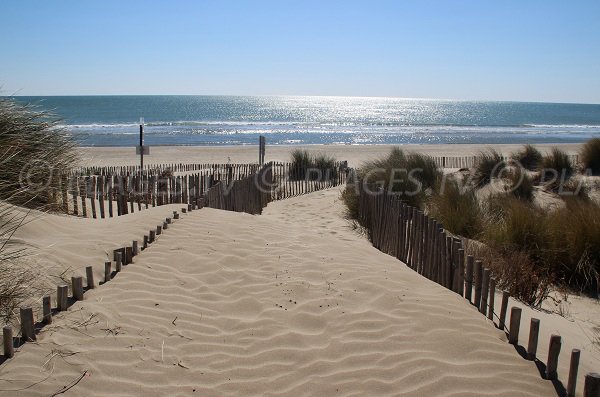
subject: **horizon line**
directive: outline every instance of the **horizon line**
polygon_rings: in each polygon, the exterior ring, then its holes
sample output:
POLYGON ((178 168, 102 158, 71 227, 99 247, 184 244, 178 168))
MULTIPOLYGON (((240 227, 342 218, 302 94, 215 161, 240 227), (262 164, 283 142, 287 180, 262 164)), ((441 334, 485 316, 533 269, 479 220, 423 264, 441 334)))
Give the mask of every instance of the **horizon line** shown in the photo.
POLYGON ((591 105, 600 105, 600 102, 596 103, 584 102, 560 101, 524 100, 474 99, 433 98, 429 97, 412 97, 390 96, 375 96, 371 95, 367 96, 347 95, 309 95, 287 94, 260 94, 256 95, 248 94, 39 94, 31 95, 33 94, 24 95, 15 94, 11 95, 0 95, 0 98, 25 97, 124 97, 177 96, 232 97, 302 97, 307 98, 311 97, 330 98, 352 98, 375 99, 396 99, 420 101, 437 101, 460 102, 488 102, 511 103, 533 103, 556 104, 591 105))

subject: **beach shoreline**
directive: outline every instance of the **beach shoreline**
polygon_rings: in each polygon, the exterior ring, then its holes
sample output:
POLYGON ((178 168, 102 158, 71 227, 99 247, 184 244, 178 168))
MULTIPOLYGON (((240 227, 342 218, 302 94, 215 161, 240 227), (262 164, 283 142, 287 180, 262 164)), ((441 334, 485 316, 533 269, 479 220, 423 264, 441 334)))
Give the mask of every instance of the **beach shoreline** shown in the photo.
MULTIPOLYGON (((473 156, 488 148, 492 148, 505 155, 512 153, 522 148, 523 144, 505 144, 491 145, 469 144, 411 144, 389 145, 338 145, 322 144, 300 145, 269 145, 267 140, 265 161, 289 161, 291 152, 296 149, 305 149, 315 153, 323 153, 334 157, 338 160, 347 160, 350 167, 359 167, 362 162, 383 157, 394 147, 399 147, 404 150, 418 152, 436 156, 473 156)), ((256 163, 258 159, 258 144, 254 145, 204 146, 150 146, 150 155, 144 155, 145 164, 181 163, 185 164, 198 163, 256 163)), ((135 147, 122 147, 78 147, 77 151, 80 156, 80 165, 85 166, 116 166, 139 165, 139 157, 135 153, 135 147)), ((566 143, 558 144, 535 144, 534 146, 544 153, 558 146, 568 154, 577 154, 582 144, 566 143)))

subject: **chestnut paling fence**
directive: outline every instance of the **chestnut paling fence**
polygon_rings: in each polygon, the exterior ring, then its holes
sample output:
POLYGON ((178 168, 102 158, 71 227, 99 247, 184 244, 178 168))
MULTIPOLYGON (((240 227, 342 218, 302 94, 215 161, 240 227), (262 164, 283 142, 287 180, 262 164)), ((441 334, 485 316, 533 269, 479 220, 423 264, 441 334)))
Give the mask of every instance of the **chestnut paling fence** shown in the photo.
MULTIPOLYGON (((521 313, 521 308, 512 307, 508 324, 506 323, 509 298, 508 292, 502 292, 502 299, 499 313, 495 313, 496 281, 491 272, 483 263, 472 256, 465 256, 462 240, 454 237, 444 229, 443 225, 416 208, 403 203, 400 196, 377 187, 355 181, 347 187, 357 189, 359 197, 359 221, 367 230, 374 247, 401 260, 409 267, 421 275, 462 296, 498 327, 508 333, 508 342, 518 347, 521 313)), ((557 368, 561 345, 561 335, 552 335, 549 342, 549 353, 545 364, 538 360, 537 352, 540 323, 539 319, 532 318, 526 352, 527 358, 538 362, 544 369, 544 378, 551 380, 560 385, 559 393, 570 397, 575 395, 580 354, 580 350, 576 349, 572 350, 569 372, 565 387, 558 379, 557 368)), ((600 374, 591 373, 585 375, 584 397, 600 397, 600 374)))
MULTIPOLYGON (((65 213, 83 217, 102 218, 124 215, 152 207, 168 204, 190 204, 203 206, 205 195, 209 194, 214 205, 217 193, 214 187, 218 185, 223 192, 222 200, 226 200, 235 182, 244 181, 248 184, 248 177, 255 178, 265 166, 254 164, 171 164, 145 167, 141 172, 134 167, 116 167, 86 168, 63 176, 60 193, 55 191, 55 202, 60 202, 65 213)), ((346 180, 347 162, 338 162, 324 169, 300 167, 292 163, 280 163, 272 162, 265 165, 270 168, 270 184, 261 184, 261 189, 270 191, 271 200, 279 200, 343 184, 346 180)))

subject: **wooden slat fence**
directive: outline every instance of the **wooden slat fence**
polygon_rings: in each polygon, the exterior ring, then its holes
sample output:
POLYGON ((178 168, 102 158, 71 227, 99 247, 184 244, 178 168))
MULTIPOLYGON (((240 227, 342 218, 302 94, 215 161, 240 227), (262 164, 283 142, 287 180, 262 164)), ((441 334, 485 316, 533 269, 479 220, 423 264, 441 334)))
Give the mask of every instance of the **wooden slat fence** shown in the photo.
MULTIPOLYGON (((218 183, 225 192, 230 190, 233 182, 245 180, 249 177, 261 174, 261 168, 255 164, 221 164, 197 165, 205 168, 203 172, 194 172, 190 164, 151 170, 147 169, 142 173, 128 174, 128 169, 122 168, 115 170, 107 168, 93 170, 101 173, 91 175, 71 173, 63 178, 64 184, 62 188, 62 205, 65 213, 83 217, 102 218, 124 215, 152 207, 175 203, 198 205, 202 202, 209 189, 218 183), (170 169, 177 169, 184 174, 176 175, 170 169), (109 171, 118 172, 113 175, 109 171)), ((270 163, 272 183, 268 184, 274 201, 344 184, 346 180, 347 162, 338 162, 329 169, 311 169, 300 172, 291 163, 270 163)))
MULTIPOLYGON (((463 242, 444 229, 443 225, 417 208, 408 205, 400 200, 402 196, 353 180, 346 186, 357 190, 359 197, 359 221, 367 230, 373 246, 383 252, 396 257, 416 272, 465 298, 491 321, 497 320, 497 327, 507 332, 509 342, 518 347, 521 309, 512 306, 509 327, 506 321, 509 296, 508 292, 503 292, 500 313, 495 312, 496 281, 490 270, 484 266, 483 262, 471 256, 465 256, 463 242)), ((544 378, 558 383, 556 370, 560 351, 560 335, 552 335, 549 346, 549 351, 545 366, 544 378)), ((571 351, 571 358, 568 382, 564 388, 566 396, 574 396, 575 392, 580 352, 578 348, 571 351)), ((540 319, 532 319, 527 354, 528 360, 543 360, 543 357, 536 357, 540 319)), ((585 375, 584 397, 598 396, 600 389, 600 375, 593 373, 585 375)))

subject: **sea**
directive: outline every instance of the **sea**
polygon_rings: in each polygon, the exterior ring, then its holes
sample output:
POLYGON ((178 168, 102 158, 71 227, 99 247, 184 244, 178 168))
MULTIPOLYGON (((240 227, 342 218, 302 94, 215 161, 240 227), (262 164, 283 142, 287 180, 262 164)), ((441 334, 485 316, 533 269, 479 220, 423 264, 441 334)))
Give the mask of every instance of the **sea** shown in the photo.
POLYGON ((431 144, 466 143, 481 144, 516 143, 577 143, 600 135, 600 104, 437 100, 369 97, 272 96, 165 96, 18 96, 13 98, 53 112, 70 134, 83 146, 133 146, 139 144, 140 117, 144 119, 144 145, 256 145, 260 135, 266 136, 267 145, 297 145, 324 144, 347 145, 380 144, 431 144))

